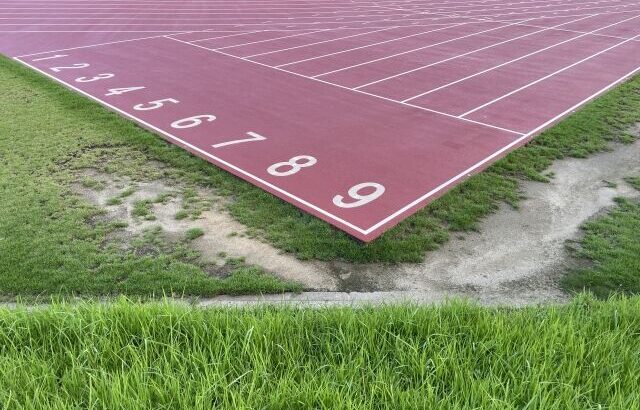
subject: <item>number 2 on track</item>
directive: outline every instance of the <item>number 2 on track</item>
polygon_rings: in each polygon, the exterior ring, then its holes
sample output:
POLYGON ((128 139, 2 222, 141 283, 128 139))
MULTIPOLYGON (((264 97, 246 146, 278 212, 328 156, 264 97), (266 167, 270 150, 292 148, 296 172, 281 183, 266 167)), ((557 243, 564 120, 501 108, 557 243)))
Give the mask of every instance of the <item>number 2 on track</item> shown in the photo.
POLYGON ((63 70, 72 69, 77 69, 86 68, 90 66, 90 64, 86 63, 76 63, 78 64, 74 64, 71 66, 65 66, 51 67, 50 70, 54 72, 59 72, 63 70))

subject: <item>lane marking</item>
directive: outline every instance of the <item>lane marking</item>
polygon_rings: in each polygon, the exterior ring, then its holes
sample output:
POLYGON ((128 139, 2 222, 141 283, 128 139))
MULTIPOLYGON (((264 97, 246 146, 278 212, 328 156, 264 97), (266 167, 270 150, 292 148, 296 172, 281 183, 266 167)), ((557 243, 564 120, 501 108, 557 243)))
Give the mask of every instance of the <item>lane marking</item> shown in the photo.
POLYGON ((355 87, 353 89, 359 89, 395 78, 430 67, 475 53, 481 51, 514 41, 533 35, 552 30, 556 27, 559 27, 565 24, 569 24, 595 16, 595 14, 577 19, 551 27, 543 29, 509 39, 487 46, 479 48, 441 60, 409 70, 374 81, 355 87))
POLYGON ((313 43, 296 46, 261 53, 245 56, 246 58, 250 58, 263 55, 277 53, 294 49, 302 48, 335 41, 351 38, 378 32, 399 28, 395 26, 391 26, 393 27, 389 27, 366 32, 353 35, 326 40, 313 43))
POLYGON ((440 45, 445 44, 489 32, 512 26, 513 26, 519 23, 512 23, 508 24, 502 25, 493 28, 473 33, 428 45, 402 52, 379 58, 360 63, 334 70, 315 75, 312 77, 315 78, 347 70, 376 62, 381 61, 402 55, 425 49, 431 48, 440 45))
POLYGON ((193 145, 180 138, 129 113, 64 81, 24 61, 17 57, 14 57, 15 60, 29 67, 77 92, 82 94, 123 115, 179 143, 213 160, 274 190, 336 221, 361 233, 366 234, 365 230, 323 209, 265 180, 216 156, 193 145))
POLYGON ((418 109, 452 118, 499 130, 518 135, 523 135, 523 133, 486 123, 466 118, 460 118, 454 115, 396 100, 391 99, 386 97, 370 93, 360 90, 356 90, 337 84, 304 75, 268 65, 263 63, 220 51, 184 41, 168 36, 164 36, 165 38, 195 47, 199 48, 251 63, 300 77, 319 82, 360 94, 368 95, 375 98, 418 109))
MULTIPOLYGON (((494 66, 473 74, 424 92, 403 100, 403 102, 407 102, 443 89, 491 71, 513 63, 543 52, 556 47, 587 36, 592 32, 576 36, 558 43, 556 43, 535 51, 516 58, 494 66)), ((638 18, 640 15, 635 16, 616 23, 611 24, 592 31, 596 32, 624 22, 638 18)))
MULTIPOLYGON (((283 67, 299 63, 313 60, 344 53, 373 46, 392 42, 404 39, 421 35, 429 33, 448 29, 464 25, 473 24, 473 22, 466 22, 462 23, 457 23, 451 26, 444 27, 438 29, 425 31, 409 35, 403 36, 361 46, 330 53, 303 59, 279 65, 275 67, 283 67)), ((411 26, 403 26, 406 27, 413 27, 411 26)))
POLYGON ((525 142, 558 120, 564 117, 623 81, 640 72, 640 66, 607 86, 549 120, 496 152, 437 187, 392 214, 364 231, 368 234, 424 201, 436 194, 448 186, 459 180, 469 176, 488 162, 515 147, 525 142))
POLYGON ((530 87, 552 77, 589 60, 640 37, 640 34, 632 38, 627 39, 607 48, 571 64, 542 77, 530 83, 492 100, 458 116, 460 117, 464 117, 490 105, 530 87))
POLYGON ((318 33, 326 31, 331 29, 324 29, 320 30, 317 30, 308 32, 285 36, 269 39, 250 42, 234 45, 222 47, 218 48, 219 50, 233 48, 248 45, 261 43, 283 39, 295 37, 318 33))

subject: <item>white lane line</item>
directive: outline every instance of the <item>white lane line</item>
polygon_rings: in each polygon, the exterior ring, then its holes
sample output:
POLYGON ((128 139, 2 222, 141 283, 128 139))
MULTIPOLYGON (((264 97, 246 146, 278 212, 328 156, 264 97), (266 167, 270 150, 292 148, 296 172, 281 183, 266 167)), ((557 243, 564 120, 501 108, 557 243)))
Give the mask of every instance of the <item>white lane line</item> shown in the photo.
MULTIPOLYGON (((487 9, 465 10, 466 11, 455 10, 455 12, 460 13, 485 12, 483 11, 499 11, 512 10, 519 11, 517 10, 528 11, 541 11, 539 9, 543 9, 551 7, 579 6, 590 4, 615 3, 619 3, 626 4, 620 0, 609 0, 605 1, 599 0, 601 1, 594 1, 584 2, 578 3, 574 1, 570 1, 563 4, 550 4, 539 6, 508 7, 501 7, 498 9, 493 9, 489 8, 487 9)), ((616 5, 611 4, 603 7, 616 7, 616 5)), ((556 11, 554 10, 541 10, 544 11, 556 11)))
POLYGON ((509 24, 501 25, 490 29, 484 30, 466 35, 435 43, 402 52, 379 58, 348 66, 326 72, 312 76, 315 78, 351 69, 376 62, 381 61, 417 51, 426 49, 441 45, 482 34, 518 24, 519 23, 511 23, 509 24))
POLYGON ((271 51, 245 56, 245 58, 250 58, 263 55, 277 53, 294 49, 302 48, 326 43, 360 36, 374 33, 399 28, 396 26, 384 28, 348 36, 341 37, 307 44, 271 51))
MULTIPOLYGON (((322 24, 326 25, 333 24, 356 24, 360 23, 365 24, 384 23, 405 22, 414 21, 419 22, 444 20, 453 18, 454 17, 439 17, 416 19, 390 19, 355 21, 336 21, 296 23, 295 21, 292 21, 266 25, 267 29, 276 30, 278 25, 293 25, 300 26, 304 25, 308 26, 322 24)), ((177 25, 169 23, 133 23, 129 24, 125 23, 97 23, 93 24, 87 23, 35 23, 28 26, 77 26, 79 25, 98 26, 158 26, 177 25)), ((265 23, 209 23, 177 23, 187 26, 222 26, 245 27, 249 29, 254 29, 258 26, 265 26, 265 23)), ((18 26, 23 25, 20 23, 0 23, 0 26, 18 26)))
MULTIPOLYGON (((66 51, 87 48, 95 47, 105 45, 123 43, 142 40, 164 37, 174 35, 178 35, 196 33, 206 32, 209 30, 192 30, 194 31, 172 32, 168 32, 164 34, 130 39, 113 41, 87 45, 83 46, 72 47, 33 53, 25 54, 18 56, 14 56, 14 58, 19 58, 37 55, 52 53, 62 51, 66 51)), ((20 31, 17 33, 23 33, 28 31, 20 31)), ((85 32, 97 32, 95 31, 82 31, 85 32)), ((75 30, 70 32, 76 32, 75 30)), ((117 31, 118 33, 123 31, 117 31)), ((152 32, 158 32, 157 30, 152 32)), ((42 32, 40 31, 34 31, 37 32, 42 32)), ((99 32, 104 32, 102 31, 96 31, 99 32)))
POLYGON ((256 61, 230 54, 220 51, 184 41, 169 36, 165 36, 165 38, 199 48, 251 63, 300 77, 319 82, 353 92, 370 96, 379 99, 437 114, 456 119, 472 123, 518 135, 522 135, 522 133, 517 131, 512 130, 478 121, 465 118, 460 118, 454 115, 400 101, 395 100, 385 97, 360 90, 356 90, 337 84, 304 75, 272 66, 256 61))
MULTIPOLYGON (((234 3, 240 6, 271 5, 283 5, 283 2, 275 2, 270 0, 262 1, 242 1, 234 2, 227 0, 222 0, 218 1, 212 0, 191 0, 186 2, 179 0, 171 0, 167 1, 163 0, 147 1, 139 0, 132 4, 157 5, 165 3, 177 3, 180 5, 197 3, 214 4, 221 4, 226 5, 230 3, 234 3)), ((371 4, 396 4, 399 2, 394 0, 364 1, 355 1, 336 2, 331 1, 319 2, 315 2, 315 4, 339 4, 353 8, 372 7, 371 4)), ((84 0, 66 0, 59 3, 69 3, 70 6, 83 6, 90 2, 96 5, 112 4, 119 5, 130 5, 130 2, 118 1, 101 1, 87 2, 84 0)), ((478 3, 488 3, 492 1, 500 4, 499 0, 470 0, 468 1, 446 1, 438 3, 432 3, 433 6, 439 5, 478 3)), ((287 4, 298 4, 302 6, 308 6, 308 1, 304 0, 288 1, 287 4)), ((23 1, 24 4, 45 4, 49 5, 51 3, 41 0, 39 1, 23 1)), ((5 1, 0 4, 16 4, 13 2, 9 2, 5 1)), ((408 1, 404 3, 410 3, 413 1, 408 1)), ((553 0, 544 0, 548 2, 553 0)))
POLYGON ((543 28, 539 30, 512 38, 480 48, 475 49, 465 53, 457 55, 441 60, 409 70, 389 76, 355 87, 353 89, 358 89, 399 77, 404 75, 431 67, 484 50, 488 49, 511 42, 547 31, 552 30, 565 24, 569 24, 595 16, 596 15, 590 15, 554 26, 547 28, 543 28))
MULTIPOLYGON (((555 28, 555 30, 575 33, 582 34, 590 34, 594 36, 602 37, 606 37, 620 39, 628 39, 628 37, 617 36, 595 33, 589 33, 584 31, 567 29, 555 28)), ((586 16, 610 16, 614 14, 625 14, 632 13, 640 11, 640 10, 626 10, 624 11, 618 11, 609 13, 600 11, 600 12, 586 16)), ((470 17, 460 17, 479 21, 480 22, 484 22, 488 21, 504 23, 512 22, 514 20, 508 20, 494 19, 490 20, 484 19, 477 19, 470 17)), ((581 14, 577 15, 570 15, 556 16, 540 17, 535 19, 548 18, 563 18, 579 16, 583 16, 586 14, 581 14)), ((519 26, 535 28, 549 28, 548 26, 544 26, 540 25, 519 23, 519 26)), ((638 39, 634 41, 640 41, 640 39, 638 39)))
MULTIPOLYGON (((589 33, 584 31, 567 29, 558 28, 554 28, 555 31, 560 31, 573 33, 580 34, 589 34, 593 36, 620 39, 628 39, 630 38, 626 37, 611 35, 596 33, 589 33)), ((520 24, 520 26, 535 28, 544 28, 543 26, 539 26, 526 24, 520 24)), ((638 42, 639 39, 634 40, 638 42)))
MULTIPOLYGON (((512 16, 516 15, 520 18, 526 18, 524 15, 534 13, 540 13, 540 11, 532 11, 534 12, 512 13, 507 13, 491 15, 485 15, 463 16, 458 16, 463 18, 466 17, 470 17, 477 18, 481 17, 490 18, 496 18, 502 16, 512 16)), ((578 11, 587 13, 598 12, 594 9, 610 8, 614 6, 604 6, 600 7, 576 8, 569 9, 557 10, 550 10, 547 12, 556 14, 563 12, 578 11)), ((616 8, 620 8, 638 6, 640 3, 633 3, 619 6, 615 6, 616 8)))
MULTIPOLYGON (((144 19, 157 21, 160 20, 172 21, 181 20, 210 20, 214 21, 223 20, 262 20, 266 18, 273 20, 288 20, 280 23, 289 23, 293 20, 300 21, 298 20, 314 19, 314 21, 321 19, 334 19, 355 18, 380 17, 380 14, 362 14, 347 16, 328 16, 308 17, 304 16, 288 17, 274 17, 270 16, 250 17, 246 17, 241 14, 237 17, 232 16, 226 17, 192 17, 186 18, 164 17, 144 17, 144 19)), ((127 20, 129 15, 121 17, 50 17, 46 16, 28 17, 0 17, 0 20, 30 20, 34 19, 57 20, 127 20)), ((406 16, 406 14, 396 14, 390 16, 406 16)), ((87 24, 85 23, 68 23, 71 24, 87 24)), ((273 23, 273 21, 268 21, 264 23, 273 23)), ((165 13, 169 15, 174 13, 165 13)), ((139 20, 143 18, 135 18, 139 20)), ((384 16, 389 18, 389 15, 384 16)))
MULTIPOLYGON (((172 34, 176 32, 173 30, 167 30, 159 29, 157 30, 0 30, 0 33, 165 33, 156 37, 160 37, 172 34)), ((117 43, 122 41, 114 41, 117 43)), ((194 32, 200 31, 199 29, 194 32)), ((132 41, 130 40, 124 40, 127 41, 132 41)))
MULTIPOLYGON (((46 8, 56 9, 60 6, 78 9, 83 8, 73 6, 102 6, 109 5, 115 7, 134 7, 138 4, 127 3, 97 2, 93 4, 85 3, 79 3, 63 4, 68 2, 58 3, 51 7, 46 8)), ((241 6, 257 7, 272 7, 276 6, 290 8, 297 8, 292 6, 299 6, 299 8, 308 7, 308 3, 304 2, 289 5, 280 3, 268 2, 256 2, 250 3, 240 3, 241 6)), ((481 4, 469 4, 478 2, 469 1, 470 2, 443 2, 439 7, 437 3, 428 5, 431 7, 444 8, 467 7, 476 7, 488 2, 484 1, 479 2, 481 4), (461 4, 457 6, 450 6, 457 3, 461 4)), ((365 7, 369 8, 380 7, 392 8, 404 6, 396 6, 392 1, 391 6, 382 6, 378 4, 380 2, 366 2, 354 3, 350 2, 348 6, 344 4, 341 6, 317 6, 320 7, 337 7, 348 8, 348 10, 354 10, 358 8, 353 6, 356 4, 362 4, 360 8, 365 7)), ((173 6, 182 5, 185 3, 179 1, 175 2, 139 2, 139 5, 158 7, 159 6, 173 6)), ((544 1, 536 1, 512 3, 510 4, 524 4, 522 3, 535 4, 546 3, 550 1, 567 1, 565 0, 546 0, 544 1)), ((23 2, 21 3, 36 6, 49 6, 52 4, 45 2, 23 2)), ((421 9, 400 9, 404 11, 418 11, 421 9)), ((5 2, 0 4, 14 6, 16 3, 7 3, 5 2)), ((205 5, 215 4, 217 2, 207 1, 205 5)), ((228 6, 229 2, 218 2, 220 4, 228 6)), ((494 3, 496 6, 504 3, 494 3)))
POLYGON ((334 220, 359 232, 365 234, 365 230, 313 204, 273 184, 268 182, 257 176, 187 142, 180 138, 137 117, 125 111, 114 106, 109 103, 86 92, 18 58, 14 57, 15 60, 72 89, 133 120, 193 150, 221 164, 282 194, 334 220))
MULTIPOLYGON (((245 31, 238 31, 226 29, 213 29, 196 30, 192 30, 184 32, 177 32, 174 30, 165 30, 161 29, 155 30, 0 30, 0 33, 164 33, 160 37, 167 35, 178 35, 192 33, 222 32, 233 33, 245 33, 245 31)), ((364 26, 358 27, 341 27, 326 29, 327 31, 334 30, 353 30, 387 28, 391 26, 380 27, 364 26)), ((438 24, 408 25, 395 25, 390 27, 401 28, 429 27, 446 25, 452 23, 436 23, 438 24)), ((256 30, 260 31, 299 32, 304 31, 308 32, 313 29, 307 28, 301 29, 281 28, 276 29, 272 29, 256 30)), ((464 23, 457 23, 461 25, 475 23, 473 22, 466 22, 464 23)), ((492 22, 488 20, 474 22, 492 22)), ((81 48, 93 46, 87 45, 81 48)), ((116 40, 114 43, 121 42, 116 40)))
MULTIPOLYGON (((327 31, 333 29, 321 29, 323 30, 318 30, 302 33, 291 35, 284 36, 268 39, 256 41, 249 42, 218 48, 218 50, 228 49, 238 47, 254 44, 263 43, 283 39, 297 37, 327 31)), ((338 28, 339 30, 343 28, 338 28)), ((277 31, 276 29, 272 31, 277 31)))
POLYGON ((253 34, 267 31, 265 30, 257 30, 255 31, 243 32, 227 35, 214 37, 204 38, 206 39, 191 40, 189 41, 196 42, 209 40, 218 39, 239 36, 253 34))
POLYGON ((589 35, 593 32, 596 32, 624 22, 638 18, 640 15, 635 16, 616 23, 611 24, 584 34, 579 35, 571 38, 551 45, 519 57, 494 66, 473 74, 424 92, 403 100, 403 102, 407 102, 440 90, 451 86, 499 68, 543 52, 553 48, 570 42, 589 35))
POLYGON ((464 117, 506 98, 528 88, 554 76, 561 73, 598 56, 620 46, 640 37, 640 34, 631 38, 627 39, 594 54, 580 60, 555 71, 519 88, 492 100, 458 116, 460 117, 464 117))
MULTIPOLYGON (((475 22, 466 22, 462 23, 457 23, 450 26, 440 28, 421 32, 413 34, 390 39, 388 40, 378 42, 364 45, 321 55, 290 62, 276 66, 278 68, 287 66, 299 63, 323 58, 356 50, 396 41, 429 33, 448 29, 464 25, 473 24, 475 22)), ((411 27, 413 26, 397 26, 397 28, 411 27)))
POLYGON ((424 201, 459 180, 470 176, 480 168, 497 157, 505 153, 515 147, 523 143, 555 122, 569 114, 583 105, 597 97, 640 71, 640 66, 617 80, 609 84, 600 90, 547 121, 489 156, 482 160, 435 188, 400 209, 384 219, 365 230, 365 234, 368 234, 424 201))

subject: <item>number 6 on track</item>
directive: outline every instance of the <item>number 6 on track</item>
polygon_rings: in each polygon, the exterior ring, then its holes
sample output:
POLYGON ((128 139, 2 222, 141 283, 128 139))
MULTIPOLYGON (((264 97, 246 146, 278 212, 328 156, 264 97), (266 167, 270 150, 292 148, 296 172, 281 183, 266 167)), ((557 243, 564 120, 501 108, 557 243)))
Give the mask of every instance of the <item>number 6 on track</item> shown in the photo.
POLYGON ((378 183, 370 182, 366 182, 355 185, 348 190, 348 195, 357 201, 349 202, 344 202, 344 196, 340 195, 336 195, 333 199, 333 203, 337 206, 343 208, 354 208, 362 206, 380 197, 385 191, 385 187, 378 183), (366 194, 361 194, 360 191, 373 187, 373 192, 366 194))
POLYGON ((197 116, 190 117, 175 121, 171 123, 171 127, 178 129, 191 128, 202 124, 202 120, 209 122, 216 120, 216 116, 212 115, 199 115, 197 116))

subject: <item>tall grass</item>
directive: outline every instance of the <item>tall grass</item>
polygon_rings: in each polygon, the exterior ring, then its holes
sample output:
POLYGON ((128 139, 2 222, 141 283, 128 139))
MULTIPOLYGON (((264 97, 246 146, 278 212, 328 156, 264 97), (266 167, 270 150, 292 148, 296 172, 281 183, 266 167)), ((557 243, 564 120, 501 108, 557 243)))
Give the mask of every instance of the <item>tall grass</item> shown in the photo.
POLYGON ((0 402, 6 408, 204 409, 219 408, 243 409, 354 408, 381 409, 428 408, 537 409, 640 408, 640 298, 601 302, 589 297, 580 297, 568 306, 511 310, 487 309, 455 302, 443 307, 398 306, 378 308, 288 309, 284 308, 228 309, 205 310, 168 304, 140 305, 122 300, 112 305, 81 304, 76 306, 58 305, 43 309, 0 309, 0 402))

